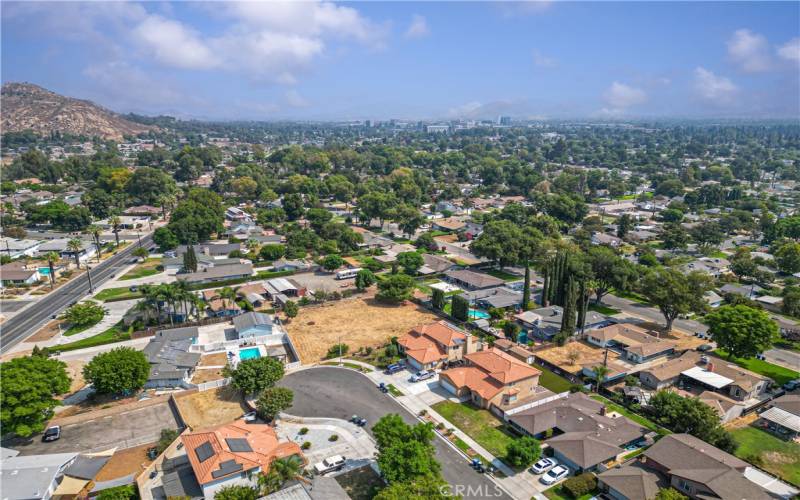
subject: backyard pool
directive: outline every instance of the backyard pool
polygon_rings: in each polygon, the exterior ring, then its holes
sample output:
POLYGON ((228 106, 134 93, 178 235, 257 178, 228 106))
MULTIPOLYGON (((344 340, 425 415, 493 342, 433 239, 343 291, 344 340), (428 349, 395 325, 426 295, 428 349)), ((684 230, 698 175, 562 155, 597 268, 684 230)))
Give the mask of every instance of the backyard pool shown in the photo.
POLYGON ((239 351, 239 357, 240 361, 251 359, 260 358, 261 356, 259 348, 255 347, 256 348, 252 348, 244 349, 239 351))
POLYGON ((486 319, 490 318, 490 316, 487 312, 480 310, 475 309, 471 309, 469 312, 469 318, 474 320, 475 319, 486 319))
POLYGON ((50 274, 50 270, 49 267, 39 267, 38 270, 39 274, 46 276, 50 274))

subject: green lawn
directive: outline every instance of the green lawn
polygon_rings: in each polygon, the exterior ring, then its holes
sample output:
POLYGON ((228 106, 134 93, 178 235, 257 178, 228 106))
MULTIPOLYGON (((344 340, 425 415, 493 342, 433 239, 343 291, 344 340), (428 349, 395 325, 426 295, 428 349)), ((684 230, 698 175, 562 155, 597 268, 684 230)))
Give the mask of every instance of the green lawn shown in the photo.
POLYGON ((616 412, 627 417, 632 420, 649 429, 660 433, 661 434, 669 434, 668 430, 659 426, 643 416, 631 412, 624 407, 617 404, 600 395, 594 394, 590 396, 596 400, 604 403, 609 410, 616 412))
POLYGON ((117 288, 109 288, 101 291, 93 297, 96 300, 102 301, 117 300, 124 300, 138 298, 142 296, 140 292, 131 292, 128 287, 119 287, 117 288))
MULTIPOLYGON (((787 368, 754 358, 747 359, 741 358, 733 358, 732 361, 738 365, 746 369, 770 378, 780 385, 800 377, 800 373, 796 371, 787 368)), ((713 352, 725 360, 729 360, 727 354, 724 350, 718 349, 713 352)))
POLYGON ((157 268, 161 265, 161 258, 148 258, 143 262, 138 264, 130 271, 119 278, 121 280, 130 280, 154 275, 163 272, 163 267, 161 271, 157 268))
POLYGON ((542 372, 539 379, 539 384, 549 390, 557 394, 568 391, 573 384, 568 380, 541 366, 534 367, 542 372))
POLYGON ((63 336, 71 336, 82 332, 90 328, 99 322, 84 325, 74 325, 70 326, 67 330, 63 332, 63 336))
POLYGON ((615 289, 609 292, 616 296, 634 301, 645 305, 649 305, 647 298, 642 295, 635 292, 627 291, 620 291, 615 289))
POLYGON ((543 495, 549 499, 553 500, 589 500, 594 496, 594 492, 583 495, 577 499, 574 498, 571 494, 564 490, 563 491, 562 485, 559 485, 544 491, 543 495))
POLYGON ((121 324, 117 324, 105 331, 97 335, 83 339, 70 343, 54 346, 51 350, 63 352, 119 342, 130 339, 131 328, 126 330, 121 324))
POLYGON ((588 307, 589 310, 597 312, 601 314, 608 315, 612 315, 619 314, 621 311, 617 309, 599 304, 590 303, 588 307))
POLYGON ((505 281, 516 281, 522 278, 521 276, 504 271, 497 269, 493 269, 488 271, 487 270, 487 274, 505 281))
POLYGON ((795 485, 800 487, 800 444, 783 440, 767 432, 755 427, 746 427, 730 430, 738 445, 735 455, 747 461, 754 461, 754 464, 767 471, 774 474, 795 485))
POLYGON ((499 458, 505 457, 507 447, 515 438, 503 428, 503 423, 487 410, 481 409, 467 403, 456 403, 449 401, 443 401, 433 405, 432 408, 450 422, 468 435, 493 455, 499 458))

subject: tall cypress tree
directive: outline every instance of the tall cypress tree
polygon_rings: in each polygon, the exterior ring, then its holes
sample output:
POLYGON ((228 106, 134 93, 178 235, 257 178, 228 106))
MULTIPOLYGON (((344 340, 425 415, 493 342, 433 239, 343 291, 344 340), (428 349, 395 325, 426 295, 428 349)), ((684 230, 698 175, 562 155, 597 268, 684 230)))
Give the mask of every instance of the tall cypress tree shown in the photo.
POLYGON ((581 279, 579 288, 578 297, 579 308, 578 311, 578 321, 577 319, 578 328, 580 328, 581 336, 583 336, 586 318, 586 315, 588 303, 588 297, 586 283, 586 279, 581 279))
POLYGON ((197 257, 194 249, 192 245, 190 244, 187 249, 183 256, 183 265, 185 270, 191 272, 196 272, 198 265, 197 257))
POLYGON ((524 285, 523 289, 522 306, 522 310, 525 311, 529 309, 530 295, 530 264, 526 259, 525 266, 524 285))
POLYGON ((574 279, 570 276, 565 287, 565 295, 564 299, 562 323, 560 332, 565 333, 570 336, 574 334, 576 322, 577 287, 574 279))
POLYGON ((549 295, 550 273, 550 264, 546 263, 543 271, 544 275, 544 282, 542 294, 542 307, 547 307, 549 304, 549 295))

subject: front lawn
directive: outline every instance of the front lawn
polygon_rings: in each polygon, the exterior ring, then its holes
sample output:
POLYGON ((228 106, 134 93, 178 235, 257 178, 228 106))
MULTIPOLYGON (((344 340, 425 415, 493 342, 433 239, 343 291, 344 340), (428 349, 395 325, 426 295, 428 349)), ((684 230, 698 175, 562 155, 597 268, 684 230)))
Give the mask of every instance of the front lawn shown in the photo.
POLYGON ((624 407, 615 403, 604 397, 596 394, 591 395, 591 397, 596 400, 604 403, 607 407, 610 410, 620 414, 649 429, 660 433, 661 434, 668 434, 669 431, 646 418, 630 411, 624 407))
POLYGON ((783 440, 763 430, 753 427, 745 427, 730 431, 739 446, 735 452, 736 456, 780 477, 784 480, 800 487, 800 444, 783 440))
MULTIPOLYGON (((746 369, 756 373, 770 378, 775 381, 778 385, 782 385, 790 381, 800 377, 800 373, 796 371, 777 365, 754 358, 744 359, 746 358, 732 358, 731 361, 746 369)), ((713 352, 724 360, 728 361, 728 353, 721 349, 718 349, 713 352)))
POLYGON ((116 288, 110 288, 102 290, 94 296, 94 300, 104 301, 115 301, 139 298, 143 295, 139 291, 131 292, 128 287, 120 287, 116 288))
POLYGON ((163 268, 159 269, 161 265, 161 258, 149 258, 144 262, 139 264, 130 271, 120 277, 120 280, 129 280, 152 276, 163 272, 163 268))
POLYGON ((70 343, 53 346, 50 350, 63 352, 68 351, 92 347, 129 340, 132 328, 125 329, 124 325, 117 324, 105 331, 94 336, 83 339, 70 343))
POLYGON ((544 496, 552 500, 589 500, 594 496, 594 492, 583 495, 577 499, 576 499, 568 492, 564 490, 561 484, 557 485, 548 489, 543 492, 544 496))
POLYGON ((503 428, 504 424, 487 410, 481 409, 467 403, 456 403, 449 401, 443 401, 433 405, 432 408, 452 424, 468 435, 498 459, 506 455, 507 446, 514 440, 514 436, 503 428))
POLYGON ((539 379, 539 385, 557 394, 569 391, 572 385, 570 381, 558 375, 544 367, 538 365, 534 367, 542 372, 539 379))
POLYGON ((100 321, 94 323, 83 325, 74 325, 70 326, 67 330, 63 332, 63 336, 71 336, 82 332, 90 328, 100 321))
POLYGON ((491 270, 487 271, 487 274, 502 280, 507 281, 516 281, 523 277, 502 270, 494 269, 491 270))
POLYGON ((590 303, 588 307, 589 310, 597 312, 601 314, 608 315, 613 315, 621 313, 621 310, 617 309, 599 304, 590 303))

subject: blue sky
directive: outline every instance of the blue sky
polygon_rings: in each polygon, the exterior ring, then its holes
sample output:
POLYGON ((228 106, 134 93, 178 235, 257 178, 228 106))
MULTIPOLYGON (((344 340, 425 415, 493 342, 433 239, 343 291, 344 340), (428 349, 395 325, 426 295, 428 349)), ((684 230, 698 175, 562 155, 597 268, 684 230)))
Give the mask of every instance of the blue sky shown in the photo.
POLYGON ((738 117, 800 119, 800 3, 796 2, 619 2, 304 2, 300 3, 164 2, 127 3, 119 2, 2 2, 2 81, 28 81, 70 96, 91 99, 116 111, 219 119, 419 119, 490 118, 502 114, 521 118, 738 117))

